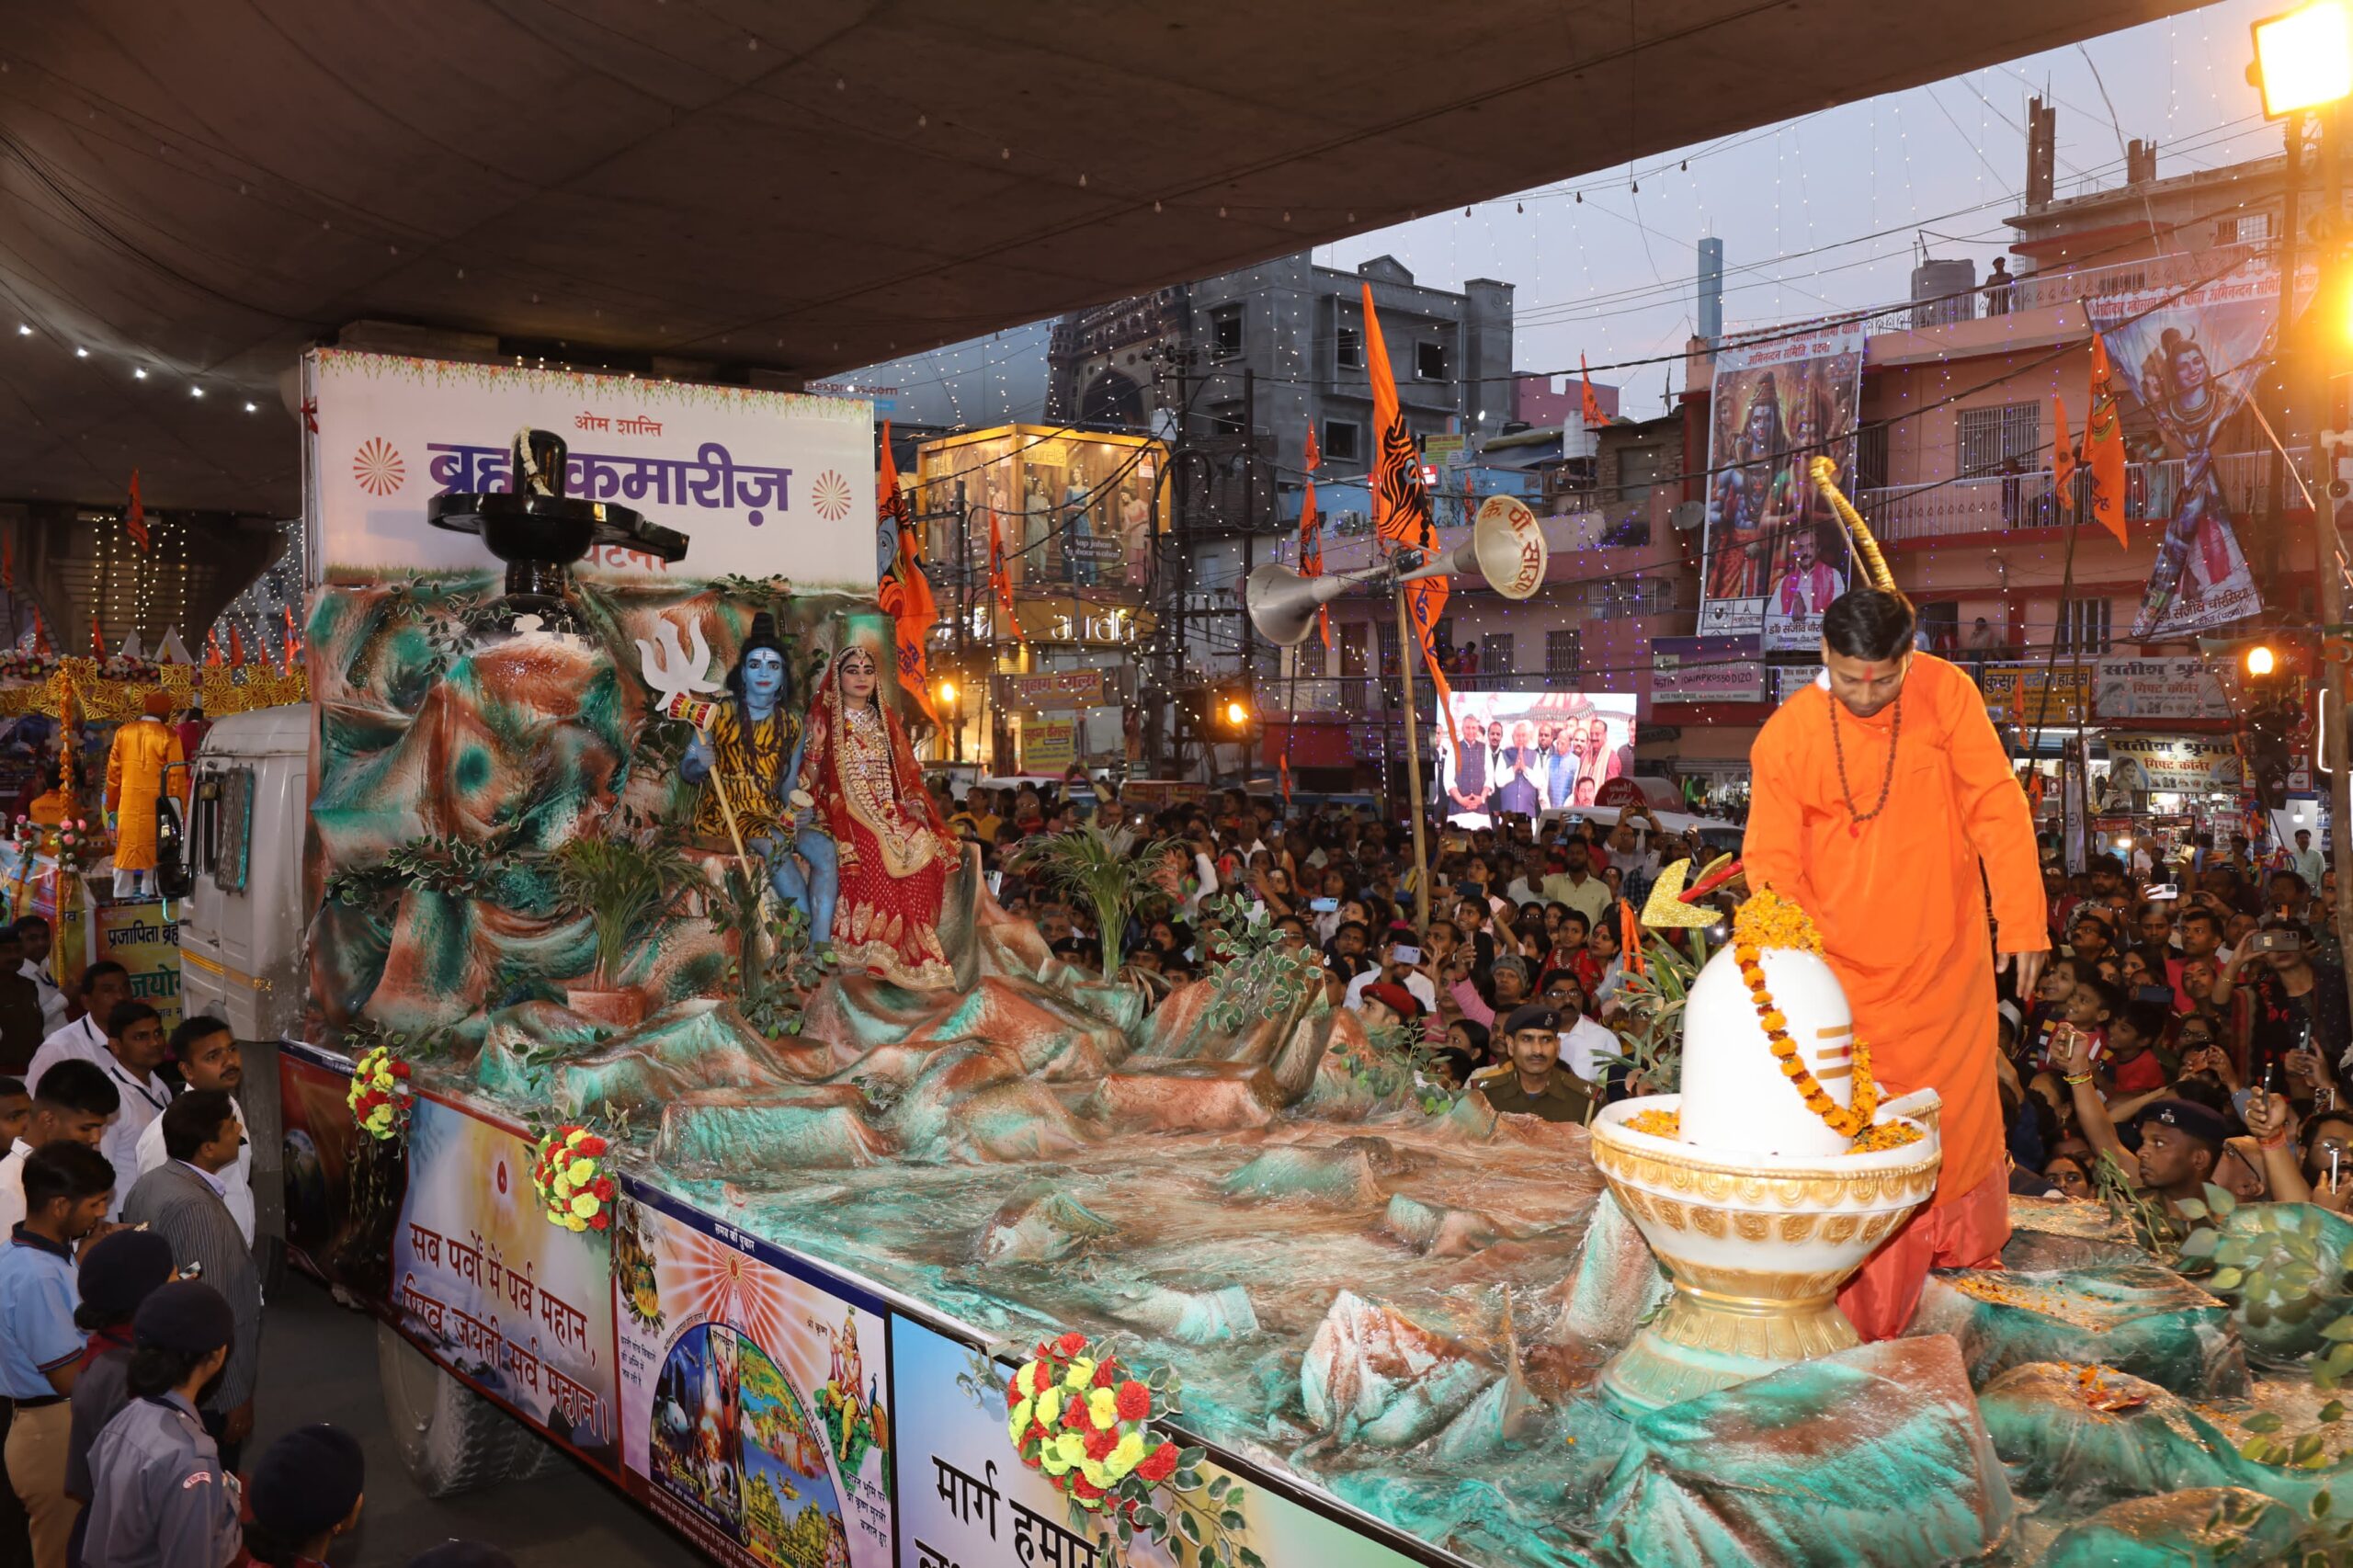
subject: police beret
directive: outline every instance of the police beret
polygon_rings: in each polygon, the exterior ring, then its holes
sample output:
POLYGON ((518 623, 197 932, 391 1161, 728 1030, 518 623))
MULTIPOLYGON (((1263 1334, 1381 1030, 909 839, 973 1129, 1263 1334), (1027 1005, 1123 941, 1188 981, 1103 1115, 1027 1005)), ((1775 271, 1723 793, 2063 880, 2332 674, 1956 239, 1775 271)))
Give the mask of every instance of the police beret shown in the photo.
POLYGON ((2166 1098, 2153 1102, 2144 1108, 2134 1120, 2144 1131, 2151 1125, 2160 1124, 2177 1129, 2188 1135, 2220 1148, 2233 1134, 2230 1123, 2219 1112, 2200 1103, 2180 1098, 2166 1098))
POLYGON ((1515 1034, 1522 1030, 1534 1029, 1558 1031, 1561 1027, 1561 1015, 1559 1009, 1548 1004, 1531 1003, 1518 1007, 1505 1019, 1504 1031, 1507 1034, 1515 1034))
POLYGON ((234 1314, 221 1291, 199 1280, 173 1280, 153 1290, 140 1302, 133 1319, 134 1336, 139 1344, 185 1354, 200 1355, 228 1345, 234 1333, 234 1314))
POLYGON ((173 1278, 175 1263, 170 1244, 157 1233, 123 1229, 108 1234, 85 1251, 78 1267, 77 1285, 80 1301, 108 1324, 129 1319, 148 1295, 173 1278))
POLYGON ((364 1488, 364 1461, 359 1443, 347 1429, 327 1424, 313 1424, 282 1435, 264 1452, 252 1473, 249 1495, 255 1518, 285 1539, 301 1542, 325 1533, 349 1517, 364 1488))

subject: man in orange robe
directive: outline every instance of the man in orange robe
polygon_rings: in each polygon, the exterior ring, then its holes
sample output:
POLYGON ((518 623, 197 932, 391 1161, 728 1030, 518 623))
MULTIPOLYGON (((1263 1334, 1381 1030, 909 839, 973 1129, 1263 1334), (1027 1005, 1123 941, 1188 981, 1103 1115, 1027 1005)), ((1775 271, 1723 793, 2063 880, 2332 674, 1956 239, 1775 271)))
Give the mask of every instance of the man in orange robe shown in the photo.
POLYGON ((1915 620, 1909 601, 1894 591, 1857 589, 1832 602, 1822 623, 1825 679, 1791 696, 1764 725, 1752 750, 1752 808, 1743 851, 1748 883, 1794 899, 1813 916, 1887 1097, 1927 1086, 1941 1096, 1942 1168, 1933 1201, 1883 1244, 1840 1293, 1840 1304, 1866 1341, 1899 1335, 1915 1310, 1930 1267, 1994 1267, 2009 1233, 2006 1148, 1995 1069, 1995 969, 2017 965, 2019 994, 2030 995, 2050 944, 2030 812, 1976 686, 1953 664, 1913 650, 1915 620), (1994 929, 1988 931, 1986 888, 1990 886, 1994 929))

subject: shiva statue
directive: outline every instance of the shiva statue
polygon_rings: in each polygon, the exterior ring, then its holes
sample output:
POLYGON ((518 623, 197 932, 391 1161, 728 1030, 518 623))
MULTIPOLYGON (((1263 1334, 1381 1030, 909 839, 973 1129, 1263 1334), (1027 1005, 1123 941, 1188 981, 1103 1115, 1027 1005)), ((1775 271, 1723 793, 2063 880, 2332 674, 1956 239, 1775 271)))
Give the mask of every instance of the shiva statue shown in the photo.
POLYGON ((804 734, 801 718, 790 709, 787 655, 769 613, 756 615, 724 682, 729 697, 686 751, 679 770, 689 784, 705 784, 692 825, 698 842, 729 843, 728 807, 747 851, 759 855, 769 868, 770 885, 778 897, 801 909, 809 917, 813 947, 828 942, 838 881, 835 846, 830 837, 811 825, 806 796, 799 791, 804 734))

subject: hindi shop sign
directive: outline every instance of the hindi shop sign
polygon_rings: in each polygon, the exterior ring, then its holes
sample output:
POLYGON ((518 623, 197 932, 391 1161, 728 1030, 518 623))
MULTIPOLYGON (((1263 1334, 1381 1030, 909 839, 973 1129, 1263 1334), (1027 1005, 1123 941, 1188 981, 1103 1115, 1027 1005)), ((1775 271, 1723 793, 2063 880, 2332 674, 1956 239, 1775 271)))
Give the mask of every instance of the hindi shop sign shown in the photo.
POLYGON ((2232 716, 2229 699, 2211 666, 2202 657, 2172 657, 2102 659, 2097 664, 2094 714, 2101 721, 2227 720, 2232 716))
POLYGON ((509 491, 510 443, 518 428, 542 428, 566 439, 568 494, 631 508, 690 539, 686 558, 673 564, 618 547, 597 549, 575 568, 585 575, 707 581, 725 574, 790 577, 798 587, 874 592, 882 547, 876 526, 872 412, 868 403, 735 387, 477 365, 318 348, 304 357, 305 511, 314 582, 379 579, 500 566, 478 538, 432 528, 426 504, 438 494, 509 491))
POLYGON ((515 1131, 430 1096, 416 1096, 409 1133, 409 1177, 392 1250, 392 1301, 399 1325, 432 1357, 545 1426, 607 1474, 618 1474, 619 1414, 614 1344, 612 1266, 605 1239, 552 1225, 529 1181, 535 1143, 515 1131))
POLYGON ((182 971, 176 920, 165 917, 161 901, 98 906, 95 919, 98 958, 122 963, 129 972, 131 998, 155 1006, 167 1032, 178 1026, 182 1014, 180 988, 182 971))
POLYGON ((882 1303, 772 1244, 714 1220, 657 1188, 629 1178, 613 1230, 625 1487, 726 1568, 894 1568, 890 1412, 893 1411, 882 1303))
POLYGON ((2233 739, 2228 736, 2194 736, 2111 733, 2105 738, 2110 761, 2110 787, 2143 791, 2201 794, 2237 790, 2243 771, 2233 739))
POLYGON ((1024 773, 1061 773, 1077 762, 1077 726, 1074 721, 1025 717, 1021 722, 1019 754, 1024 773))
POLYGON ((1663 637, 1654 639, 1653 703, 1761 702, 1765 697, 1767 676, 1758 635, 1709 637, 1663 637))
POLYGON ((1006 708, 1028 710, 1061 710, 1086 709, 1102 705, 1107 701, 1105 673, 1099 668, 1038 674, 998 674, 1000 703, 1006 708))

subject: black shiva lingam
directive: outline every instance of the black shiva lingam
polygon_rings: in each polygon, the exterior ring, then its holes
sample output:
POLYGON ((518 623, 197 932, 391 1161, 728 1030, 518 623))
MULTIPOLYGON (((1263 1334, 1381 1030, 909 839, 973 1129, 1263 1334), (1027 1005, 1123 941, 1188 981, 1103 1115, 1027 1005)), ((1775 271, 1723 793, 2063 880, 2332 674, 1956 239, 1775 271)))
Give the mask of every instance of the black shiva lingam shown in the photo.
POLYGON ((438 528, 477 535, 492 553, 506 563, 506 594, 472 619, 476 631, 538 631, 582 634, 587 630, 572 601, 568 567, 594 548, 618 546, 672 564, 685 558, 689 542, 687 535, 655 524, 629 507, 567 496, 567 446, 562 437, 543 430, 518 430, 510 451, 513 482, 509 493, 442 494, 428 503, 428 520, 438 528))

